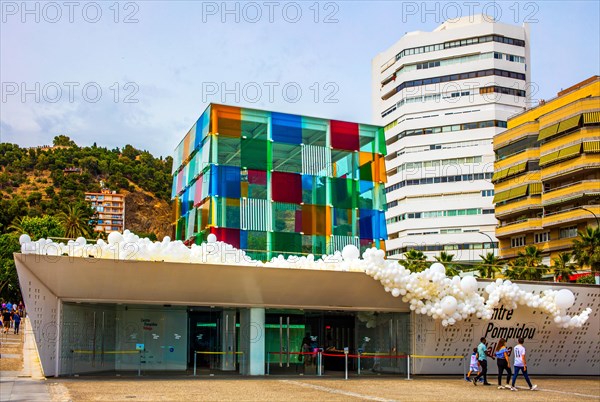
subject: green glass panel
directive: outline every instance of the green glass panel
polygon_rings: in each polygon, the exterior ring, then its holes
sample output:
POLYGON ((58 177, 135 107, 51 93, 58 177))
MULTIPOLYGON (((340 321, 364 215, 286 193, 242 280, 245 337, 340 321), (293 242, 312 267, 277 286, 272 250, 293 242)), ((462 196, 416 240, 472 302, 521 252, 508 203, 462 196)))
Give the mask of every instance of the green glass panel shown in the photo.
POLYGON ((382 128, 378 128, 377 133, 376 148, 378 153, 382 155, 386 155, 387 153, 385 137, 384 129, 382 128))
POLYGON ((300 220, 301 215, 296 212, 301 211, 301 205, 277 202, 272 203, 273 213, 273 230, 279 232, 286 232, 284 231, 296 232, 297 227, 301 226, 301 222, 296 223, 296 219, 300 220))
POLYGON ((241 166, 250 169, 267 170, 268 144, 268 141, 264 140, 250 139, 242 139, 241 144, 241 166))
POLYGON ((268 124, 263 118, 259 117, 256 118, 257 121, 249 120, 247 118, 248 116, 245 112, 241 123, 242 137, 246 139, 263 140, 268 140, 268 124))
POLYGON ((373 202, 374 190, 372 189, 359 194, 358 205, 358 207, 362 209, 374 209, 374 200, 373 202))
POLYGON ((350 209, 358 207, 358 182, 342 178, 331 178, 331 187, 332 205, 337 208, 350 209))
POLYGON ((355 217, 355 210, 351 209, 345 209, 333 208, 333 235, 349 236, 353 236, 353 221, 355 217))
POLYGON ((340 177, 351 179, 355 178, 355 171, 358 164, 356 158, 356 154, 350 151, 332 150, 333 177, 342 178, 340 177))
POLYGON ((374 153, 379 152, 376 148, 376 139, 378 134, 377 127, 359 124, 359 135, 360 151, 374 153))
POLYGON ((327 139, 328 121, 320 119, 307 117, 302 117, 302 144, 306 145, 327 146, 327 139))
POLYGON ((326 205, 326 186, 327 178, 315 176, 303 175, 302 180, 302 202, 306 204, 319 205, 326 205))
POLYGON ((302 237, 302 252, 304 255, 309 254, 314 254, 316 260, 317 259, 326 253, 326 236, 314 236, 306 235, 302 237))
POLYGON ((268 259, 267 247, 268 243, 268 233, 261 231, 247 231, 247 254, 251 256, 251 258, 264 261, 268 259))
POLYGON ((220 227, 231 228, 240 228, 240 200, 221 197, 216 198, 217 217, 217 221, 216 225, 220 227))
POLYGON ((281 172, 299 173, 302 172, 302 147, 298 145, 284 143, 272 142, 272 166, 273 170, 281 172))
POLYGON ((291 233, 273 232, 271 235, 272 246, 272 250, 274 255, 290 253, 300 253, 302 250, 302 237, 300 233, 291 233))
POLYGON ((372 168, 372 163, 370 162, 371 163, 367 163, 359 168, 359 176, 360 180, 373 181, 372 168))
POLYGON ((224 165, 240 167, 241 165, 240 144, 241 140, 239 138, 235 138, 222 136, 218 136, 215 141, 217 150, 217 163, 220 165, 224 165))

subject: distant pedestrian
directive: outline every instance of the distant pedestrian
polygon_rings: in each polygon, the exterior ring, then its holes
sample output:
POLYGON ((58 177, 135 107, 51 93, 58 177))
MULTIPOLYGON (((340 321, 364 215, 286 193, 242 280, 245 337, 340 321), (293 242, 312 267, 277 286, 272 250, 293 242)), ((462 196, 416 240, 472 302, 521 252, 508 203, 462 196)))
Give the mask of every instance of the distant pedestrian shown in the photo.
POLYGON ((506 347, 506 340, 502 337, 498 342, 495 353, 496 361, 497 359, 498 375, 498 389, 507 389, 516 390, 516 388, 511 387, 510 382, 512 375, 510 367, 510 363, 508 351, 506 347), (506 384, 505 388, 502 385, 502 379, 503 371, 507 371, 506 384))
POLYGON ((482 384, 487 386, 491 385, 487 380, 487 358, 486 354, 487 350, 487 346, 485 337, 480 338, 480 343, 477 347, 478 360, 481 367, 481 373, 475 377, 474 381, 474 385, 478 385, 475 383, 481 378, 483 378, 484 383, 482 384))
MULTIPOLYGON (((471 381, 471 377, 470 379, 472 373, 476 373, 475 376, 476 378, 480 373, 480 366, 478 358, 477 348, 474 348, 473 351, 472 355, 470 357, 470 366, 469 371, 467 374, 466 381, 471 381)), ((476 386, 478 381, 474 381, 474 385, 476 386)))
POLYGON ((512 390, 516 391, 515 385, 517 377, 521 370, 525 379, 531 391, 537 389, 537 385, 532 385, 528 375, 527 369, 526 352, 524 345, 523 347, 524 339, 519 337, 518 341, 518 345, 514 349, 514 373, 512 379, 512 390))
POLYGON ((18 312, 14 312, 13 314, 14 330, 14 334, 19 334, 19 330, 21 319, 21 318, 18 312))
POLYGON ((4 332, 5 334, 8 333, 10 327, 11 319, 11 314, 9 310, 8 309, 4 309, 2 313, 2 320, 4 328, 4 332))

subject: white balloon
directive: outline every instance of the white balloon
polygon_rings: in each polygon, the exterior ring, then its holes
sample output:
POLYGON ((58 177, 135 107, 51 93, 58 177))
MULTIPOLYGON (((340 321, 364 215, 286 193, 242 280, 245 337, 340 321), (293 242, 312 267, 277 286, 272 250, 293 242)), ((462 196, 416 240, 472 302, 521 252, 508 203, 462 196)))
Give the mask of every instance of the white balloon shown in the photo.
POLYGON ((31 239, 29 235, 27 234, 22 234, 19 238, 19 242, 20 244, 29 243, 31 242, 31 239))
POLYGON ((555 303, 557 307, 563 309, 568 309, 574 304, 575 298, 573 294, 570 290, 566 289, 562 289, 556 293, 555 296, 555 303))
POLYGON ((114 244, 123 242, 124 239, 120 232, 110 232, 108 236, 108 244, 112 245, 114 244))
POLYGON ((217 236, 215 234, 211 233, 207 236, 207 242, 210 243, 216 243, 217 241, 217 236))
POLYGON ((347 261, 358 260, 360 256, 360 252, 358 248, 352 244, 348 244, 343 248, 342 252, 342 256, 345 261, 347 261))
POLYGON ((452 296, 447 296, 442 299, 441 304, 441 308, 444 314, 448 315, 452 315, 456 310, 457 306, 457 300, 452 296))
POLYGON ((440 273, 445 275, 445 269, 444 265, 438 262, 436 262, 432 264, 431 265, 429 268, 432 273, 440 273))
POLYGON ((391 293, 394 297, 398 297, 400 294, 400 290, 397 288, 393 288, 391 293))
POLYGON ((461 288, 464 292, 471 293, 477 291, 478 284, 476 278, 472 276, 467 276, 462 278, 461 283, 461 288))
POLYGON ((85 238, 83 237, 78 237, 75 242, 79 245, 82 246, 86 245, 86 243, 87 243, 85 238))

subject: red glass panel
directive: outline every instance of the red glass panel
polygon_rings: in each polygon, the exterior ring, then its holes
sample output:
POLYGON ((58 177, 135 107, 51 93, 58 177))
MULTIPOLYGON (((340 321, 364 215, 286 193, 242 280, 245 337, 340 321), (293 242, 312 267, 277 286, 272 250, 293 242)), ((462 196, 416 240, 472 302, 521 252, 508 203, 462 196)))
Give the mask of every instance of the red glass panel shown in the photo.
POLYGON ((299 204, 302 202, 302 179, 300 174, 280 172, 273 172, 271 176, 272 188, 272 201, 299 204))
POLYGON ((240 229, 223 228, 219 228, 211 227, 209 232, 216 235, 219 242, 220 241, 225 242, 231 245, 236 248, 240 248, 240 229))
POLYGON ((359 127, 358 123, 353 123, 331 120, 331 146, 336 149, 341 149, 353 151, 359 150, 359 127))

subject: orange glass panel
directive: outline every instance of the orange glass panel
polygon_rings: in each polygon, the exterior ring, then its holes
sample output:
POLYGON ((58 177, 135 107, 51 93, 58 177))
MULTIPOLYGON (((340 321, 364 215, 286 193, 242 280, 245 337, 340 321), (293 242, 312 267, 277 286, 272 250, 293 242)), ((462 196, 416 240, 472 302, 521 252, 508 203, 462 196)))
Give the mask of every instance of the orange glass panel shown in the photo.
POLYGON ((213 124, 216 124, 215 130, 222 136, 233 137, 237 138, 241 137, 241 127, 242 123, 241 118, 241 108, 219 105, 215 105, 213 108, 213 124))
POLYGON ((374 156, 373 153, 367 152, 360 152, 359 155, 359 166, 362 166, 374 160, 374 156))

